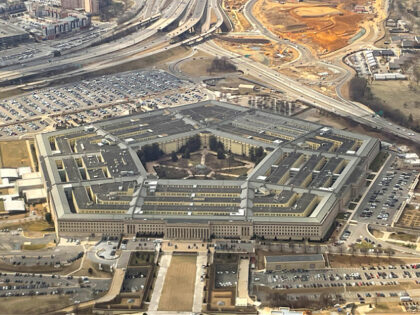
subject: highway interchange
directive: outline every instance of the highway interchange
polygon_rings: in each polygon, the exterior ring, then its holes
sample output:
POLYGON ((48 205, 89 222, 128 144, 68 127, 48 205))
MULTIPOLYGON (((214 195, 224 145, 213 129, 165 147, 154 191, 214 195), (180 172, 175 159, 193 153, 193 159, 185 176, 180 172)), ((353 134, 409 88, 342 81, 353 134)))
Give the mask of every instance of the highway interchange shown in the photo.
MULTIPOLYGON (((412 141, 416 144, 420 144, 420 134, 394 124, 376 115, 366 106, 346 100, 338 93, 337 99, 325 95, 291 78, 254 61, 226 50, 216 45, 209 37, 220 29, 221 25, 226 22, 226 17, 217 0, 187 0, 166 2, 158 0, 145 2, 138 15, 119 28, 128 29, 133 25, 137 25, 134 32, 117 40, 91 47, 83 51, 77 51, 60 57, 54 58, 48 62, 44 59, 28 62, 21 65, 3 68, 0 74, 0 85, 6 86, 10 84, 22 82, 22 79, 37 76, 38 80, 43 77, 46 82, 78 75, 82 75, 116 66, 150 56, 184 45, 196 44, 198 49, 219 57, 227 57, 245 74, 255 77, 301 101, 343 117, 347 117, 356 122, 395 136, 412 141), (214 13, 217 19, 216 23, 209 21, 214 13), (190 34, 195 29, 195 35, 190 34)), ((299 58, 295 61, 306 62, 313 59, 311 52, 303 46, 278 38, 261 24, 252 14, 252 8, 257 0, 249 0, 244 7, 244 14, 255 30, 272 40, 290 45, 299 52, 299 58)), ((349 79, 348 69, 346 75, 343 80, 349 79)))

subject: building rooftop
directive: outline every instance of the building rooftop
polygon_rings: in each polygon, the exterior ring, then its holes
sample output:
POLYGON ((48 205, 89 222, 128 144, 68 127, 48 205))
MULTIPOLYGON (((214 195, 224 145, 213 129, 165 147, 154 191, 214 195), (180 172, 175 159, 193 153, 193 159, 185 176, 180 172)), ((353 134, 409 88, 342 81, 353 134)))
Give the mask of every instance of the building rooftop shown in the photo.
POLYGON ((360 160, 367 155, 377 140, 366 136, 329 128, 301 120, 216 101, 207 101, 193 104, 110 119, 75 128, 41 134, 36 137, 44 179, 55 202, 58 219, 144 219, 183 220, 188 223, 223 219, 283 222, 321 222, 337 202, 336 193, 347 183, 360 160), (214 180, 193 178, 183 179, 163 179, 147 171, 136 152, 147 144, 172 145, 171 150, 176 150, 191 136, 209 134, 229 140, 232 146, 263 148, 266 156, 248 175, 234 180, 214 180), (328 144, 325 151, 300 146, 304 141, 311 140, 328 144))
POLYGON ((265 256, 266 262, 268 263, 272 263, 293 262, 317 262, 324 261, 324 258, 322 254, 314 254, 310 255, 291 255, 271 256, 265 256))

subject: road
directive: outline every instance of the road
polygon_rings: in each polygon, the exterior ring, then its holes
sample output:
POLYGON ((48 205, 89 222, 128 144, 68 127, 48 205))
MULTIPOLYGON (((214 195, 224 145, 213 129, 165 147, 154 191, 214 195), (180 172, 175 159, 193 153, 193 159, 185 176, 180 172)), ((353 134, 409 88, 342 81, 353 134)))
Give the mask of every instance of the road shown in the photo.
MULTIPOLYGON (((183 0, 181 1, 172 1, 161 13, 160 19, 144 29, 139 30, 132 34, 120 40, 90 48, 85 51, 72 54, 53 59, 49 64, 44 60, 38 60, 32 63, 27 63, 23 69, 22 66, 4 68, 0 75, 0 83, 42 73, 46 73, 55 69, 67 70, 67 75, 70 76, 79 73, 83 73, 83 66, 89 65, 90 67, 98 70, 105 67, 109 67, 108 62, 112 65, 114 60, 124 61, 124 58, 147 51, 154 47, 158 47, 164 45, 167 50, 176 46, 168 44, 168 38, 162 34, 157 34, 162 30, 178 20, 185 12, 188 6, 194 4, 197 0, 183 0), (82 69, 74 71, 70 71, 72 67, 77 66, 82 69), (119 58, 113 58, 114 55, 119 58)), ((201 15, 205 9, 201 7, 204 1, 200 0, 201 15)), ((153 54, 155 54, 163 50, 161 49, 156 49, 153 54)), ((198 15, 194 15, 195 20, 198 15)), ((191 23, 189 19, 187 23, 191 23)))
POLYGON ((264 65, 239 55, 226 50, 216 45, 213 41, 209 41, 198 46, 201 50, 219 57, 227 57, 242 71, 246 74, 250 75, 270 83, 272 86, 281 90, 293 97, 316 107, 336 114, 343 117, 347 117, 358 123, 389 133, 414 142, 420 145, 420 134, 410 130, 408 131, 403 128, 373 114, 371 110, 365 106, 360 106, 351 102, 343 102, 320 93, 286 76, 275 71, 264 65))
POLYGON ((253 14, 252 11, 253 7, 258 0, 250 0, 245 4, 243 12, 245 16, 248 20, 255 30, 257 30, 268 38, 278 43, 290 46, 297 50, 299 54, 298 58, 297 58, 289 63, 290 64, 298 62, 302 63, 309 62, 313 60, 312 54, 309 49, 304 46, 293 43, 287 40, 281 39, 264 26, 253 14))

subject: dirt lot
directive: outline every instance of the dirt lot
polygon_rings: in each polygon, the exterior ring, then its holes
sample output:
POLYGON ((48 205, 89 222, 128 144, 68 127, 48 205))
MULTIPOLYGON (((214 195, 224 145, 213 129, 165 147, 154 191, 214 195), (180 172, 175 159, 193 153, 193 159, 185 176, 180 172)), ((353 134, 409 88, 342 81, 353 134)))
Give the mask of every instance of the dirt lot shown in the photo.
POLYGON ((196 268, 196 261, 197 257, 194 255, 176 255, 173 256, 168 270, 166 276, 158 308, 159 311, 191 311, 193 303, 196 268))
POLYGON ((373 17, 369 14, 357 14, 351 11, 352 6, 358 4, 367 4, 362 0, 351 0, 344 2, 336 1, 332 1, 327 4, 320 2, 303 3, 301 2, 283 2, 271 0, 260 0, 254 7, 253 13, 258 18, 272 31, 281 37, 288 38, 309 46, 318 54, 323 54, 334 51, 346 46, 353 37, 359 32, 362 22, 373 17))
POLYGON ((0 305, 0 314, 38 314, 49 313, 63 308, 74 303, 67 296, 55 295, 45 295, 47 296, 17 297, 10 297, 2 298, 0 305))
POLYGON ((218 45, 226 49, 242 55, 247 56, 254 61, 259 62, 265 65, 273 68, 277 68, 282 66, 282 65, 292 61, 298 57, 298 52, 290 46, 276 43, 272 42, 264 44, 260 43, 239 43, 233 42, 217 39, 216 41, 218 45))
POLYGON ((0 163, 1 167, 8 167, 15 168, 25 166, 31 166, 31 163, 26 140, 18 140, 16 141, 6 141, 0 142, 0 163))

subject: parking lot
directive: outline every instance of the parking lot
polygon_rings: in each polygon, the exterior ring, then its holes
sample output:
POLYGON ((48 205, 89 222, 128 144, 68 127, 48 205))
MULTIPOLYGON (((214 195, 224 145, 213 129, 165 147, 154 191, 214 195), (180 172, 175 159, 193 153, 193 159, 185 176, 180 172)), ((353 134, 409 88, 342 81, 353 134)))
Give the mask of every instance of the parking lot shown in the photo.
POLYGON ((80 277, 53 275, 48 275, 29 273, 0 273, 0 297, 17 296, 51 295, 60 294, 72 295, 74 301, 87 301, 97 297, 100 294, 108 290, 111 280, 109 279, 90 279, 86 277, 80 277))
POLYGON ((116 75, 102 76, 88 80, 84 80, 59 87, 49 87, 16 97, 0 100, 0 123, 11 124, 0 129, 0 136, 16 136, 20 134, 31 132, 38 132, 52 124, 60 125, 70 123, 78 124, 95 121, 108 117, 126 115, 131 111, 140 109, 144 111, 196 102, 206 99, 206 95, 197 89, 195 85, 189 82, 183 81, 166 72, 159 70, 139 71, 127 72, 116 75), (45 118, 49 114, 54 114, 54 120, 45 118), (117 104, 128 100, 129 98, 131 103, 117 104), (29 122, 25 120, 33 119, 29 122))
POLYGON ((123 282, 122 288, 121 292, 137 292, 143 290, 144 290, 146 282, 148 269, 143 267, 144 268, 131 268, 126 271, 125 278, 123 282))
POLYGON ((229 287, 233 287, 237 285, 237 268, 238 268, 237 264, 230 263, 228 264, 217 264, 215 268, 215 288, 229 287))
MULTIPOLYGON (((19 65, 24 62, 35 60, 40 58, 51 57, 50 62, 54 55, 54 51, 59 51, 60 53, 64 53, 69 50, 84 45, 97 39, 110 29, 110 23, 101 23, 98 25, 93 26, 88 29, 68 34, 54 40, 40 42, 31 42, 21 43, 18 47, 14 47, 6 49, 0 49, 0 67, 3 67, 15 65, 19 65)), ((39 62, 47 62, 45 59, 39 62)))
MULTIPOLYGON (((252 285, 261 285, 279 289, 281 293, 288 293, 287 290, 296 289, 308 289, 304 292, 316 291, 321 288, 331 288, 331 292, 346 292, 346 298, 373 297, 392 297, 397 296, 406 291, 399 286, 400 282, 412 282, 413 285, 420 284, 420 264, 410 264, 408 265, 396 265, 376 266, 357 268, 339 268, 324 270, 287 270, 271 272, 254 272, 250 280, 252 285)), ((296 290, 289 293, 295 294, 296 290)))
POLYGON ((153 240, 145 238, 138 238, 134 237, 129 239, 125 239, 121 242, 124 244, 125 242, 125 249, 132 251, 136 250, 139 251, 155 251, 158 243, 158 241, 153 240))
POLYGON ((374 223, 384 225, 389 225, 391 224, 396 213, 400 207, 403 201, 407 198, 407 194, 412 183, 417 175, 417 171, 402 171, 391 168, 381 173, 372 186, 372 187, 359 207, 358 211, 353 218, 358 221, 370 223, 374 223))
POLYGON ((63 252, 58 255, 54 253, 48 254, 45 252, 40 252, 39 254, 35 254, 31 252, 22 252, 18 255, 4 255, 0 256, 0 262, 15 266, 25 266, 29 267, 34 266, 58 266, 63 265, 70 264, 79 259, 83 257, 83 251, 75 252, 77 251, 70 251, 68 252, 63 252))

